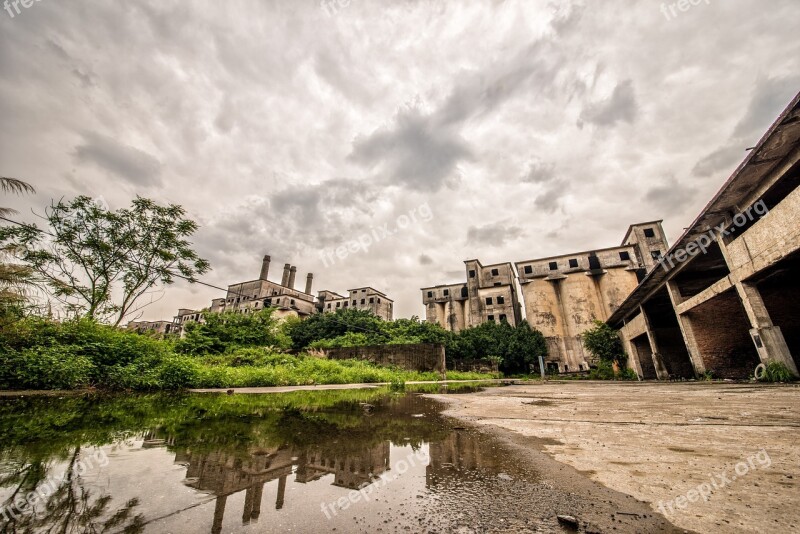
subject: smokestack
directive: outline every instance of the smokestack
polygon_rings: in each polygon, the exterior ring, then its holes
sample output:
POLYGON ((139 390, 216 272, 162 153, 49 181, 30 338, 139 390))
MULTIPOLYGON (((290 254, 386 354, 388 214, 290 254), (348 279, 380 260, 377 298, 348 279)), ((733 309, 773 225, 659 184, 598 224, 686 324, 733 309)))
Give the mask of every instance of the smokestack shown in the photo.
POLYGON ((294 287, 296 275, 297 268, 295 266, 291 266, 290 271, 288 282, 288 287, 292 289, 294 289, 294 287))
POLYGON ((284 265, 283 274, 282 278, 281 285, 285 287, 288 285, 290 268, 290 263, 289 265, 288 263, 284 265))
POLYGON ((261 270, 259 278, 261 280, 267 280, 269 271, 270 263, 271 259, 269 255, 266 255, 263 257, 261 270))
POLYGON ((314 274, 310 273, 307 276, 307 280, 305 289, 305 293, 307 294, 311 294, 313 279, 313 275, 314 274))

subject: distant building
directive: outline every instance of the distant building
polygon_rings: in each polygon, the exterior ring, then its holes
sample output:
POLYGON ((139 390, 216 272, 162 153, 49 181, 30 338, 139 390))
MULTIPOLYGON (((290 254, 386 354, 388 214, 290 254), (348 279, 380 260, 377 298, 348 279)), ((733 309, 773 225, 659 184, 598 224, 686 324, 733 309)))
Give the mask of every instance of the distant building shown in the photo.
POLYGON ((331 291, 326 290, 319 292, 318 299, 318 304, 319 310, 323 313, 329 313, 334 312, 340 309, 349 309, 366 310, 387 321, 391 321, 393 317, 393 300, 388 297, 383 293, 371 287, 364 287, 348 290, 348 296, 343 296, 331 291))
POLYGON ((667 249, 666 238, 660 220, 631 225, 620 246, 516 262, 525 314, 528 323, 544 335, 548 348, 547 364, 550 369, 566 372, 589 369, 591 357, 585 350, 581 335, 593 326, 595 320, 606 321, 636 287, 646 271, 654 266, 667 249))
POLYGON ((175 334, 179 332, 179 328, 177 328, 173 321, 157 320, 159 321, 132 321, 127 324, 127 329, 142 333, 154 333, 164 335, 171 334, 175 334))
POLYGON ((438 324, 449 331, 457 332, 469 327, 473 327, 488 321, 507 322, 514 327, 521 321, 521 312, 515 284, 515 274, 511 263, 503 263, 483 266, 478 259, 464 261, 467 277, 466 282, 422 288, 423 303, 426 307, 426 321, 438 324))
POLYGON ((297 268, 285 263, 281 283, 273 282, 267 279, 269 272, 271 258, 267 254, 262 261, 262 267, 258 279, 229 285, 226 297, 213 300, 209 312, 233 311, 243 313, 249 313, 266 308, 277 308, 278 315, 296 315, 300 317, 305 317, 316 312, 315 298, 311 293, 313 274, 309 273, 306 280, 305 292, 294 289, 297 268))

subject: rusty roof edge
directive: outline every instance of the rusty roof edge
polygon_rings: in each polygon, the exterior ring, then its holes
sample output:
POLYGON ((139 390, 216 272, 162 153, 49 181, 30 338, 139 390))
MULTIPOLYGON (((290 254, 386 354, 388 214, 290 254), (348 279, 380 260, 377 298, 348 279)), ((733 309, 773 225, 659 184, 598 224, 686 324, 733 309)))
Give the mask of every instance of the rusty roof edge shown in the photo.
MULTIPOLYGON (((800 92, 798 92, 785 109, 772 124, 759 141, 712 198, 705 206, 687 229, 681 235, 667 252, 667 256, 680 249, 707 230, 698 228, 708 216, 715 212, 724 212, 728 209, 719 209, 716 203, 728 193, 731 187, 756 156, 764 151, 778 129, 786 119, 800 104, 800 92)), ((613 327, 618 324, 637 307, 639 302, 645 300, 641 297, 648 297, 653 290, 668 276, 669 271, 657 266, 647 273, 642 281, 611 316, 606 322, 613 327), (638 303, 633 306, 633 302, 638 303)))

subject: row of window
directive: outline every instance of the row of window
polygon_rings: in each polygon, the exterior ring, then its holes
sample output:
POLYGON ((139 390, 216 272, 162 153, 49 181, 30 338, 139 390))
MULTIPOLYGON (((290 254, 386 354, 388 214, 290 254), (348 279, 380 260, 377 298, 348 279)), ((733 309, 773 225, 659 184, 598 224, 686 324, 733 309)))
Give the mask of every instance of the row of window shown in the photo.
MULTIPOLYGON (((375 297, 369 297, 369 303, 372 304, 376 301, 375 297)), ((355 306, 358 304, 358 300, 353 300, 351 305, 355 306)), ((340 308, 342 304, 341 302, 336 302, 336 308, 340 308)), ((360 304, 366 304, 366 299, 360 299, 360 304)), ((333 304, 329 302, 326 308, 331 309, 333 304)), ((344 302, 344 307, 348 307, 349 302, 344 302)), ((381 303, 381 299, 377 297, 377 303, 381 303)))
MULTIPOLYGON (((496 302, 498 305, 506 303, 503 296, 497 296, 496 298, 496 302)), ((493 303, 493 298, 491 297, 486 297, 485 301, 487 305, 492 305, 493 303)))
MULTIPOLYGON (((492 269, 491 270, 491 275, 494 276, 499 276, 499 269, 495 268, 494 268, 492 269)), ((471 278, 475 278, 476 276, 476 271, 474 270, 469 270, 469 277, 471 278)))
MULTIPOLYGON (((502 322, 507 322, 507 318, 506 314, 500 314, 499 317, 499 321, 502 322)), ((495 316, 493 314, 489 314, 487 317, 488 322, 489 321, 493 321, 495 320, 495 316)))
MULTIPOLYGON (((630 255, 628 251, 619 251, 619 257, 621 261, 630 261, 630 255)), ((579 263, 577 259, 573 258, 568 260, 568 264, 569 268, 579 268, 579 263)), ((549 263, 549 268, 551 271, 558 270, 559 268, 558 262, 554 261, 549 263)), ((533 270, 532 265, 526 265, 524 268, 524 274, 532 274, 533 270)), ((591 258, 596 258, 596 256, 590 256, 590 263, 594 263, 591 258)))

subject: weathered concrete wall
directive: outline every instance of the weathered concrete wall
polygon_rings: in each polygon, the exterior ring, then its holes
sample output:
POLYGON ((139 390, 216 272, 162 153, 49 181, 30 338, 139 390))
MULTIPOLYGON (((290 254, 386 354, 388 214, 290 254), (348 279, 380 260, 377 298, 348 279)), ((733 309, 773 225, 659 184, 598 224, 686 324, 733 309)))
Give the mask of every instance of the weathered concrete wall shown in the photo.
POLYGON ((499 365, 495 362, 483 359, 478 359, 476 360, 471 360, 453 361, 452 370, 469 372, 490 373, 495 373, 499 372, 499 365))
POLYGON ((329 359, 340 360, 351 359, 362 360, 385 366, 394 366, 409 370, 420 371, 432 371, 444 373, 446 368, 445 361, 445 349, 443 344, 428 344, 384 345, 334 348, 324 350, 329 359))

